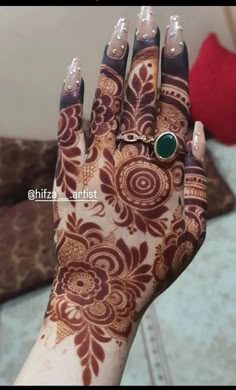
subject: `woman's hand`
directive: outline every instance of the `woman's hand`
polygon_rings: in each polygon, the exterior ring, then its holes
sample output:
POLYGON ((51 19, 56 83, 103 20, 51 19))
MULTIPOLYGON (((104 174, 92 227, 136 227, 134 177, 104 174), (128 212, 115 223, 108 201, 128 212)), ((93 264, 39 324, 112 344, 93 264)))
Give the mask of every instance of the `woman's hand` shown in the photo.
POLYGON ((126 19, 120 19, 105 50, 91 116, 91 123, 86 142, 82 126, 82 118, 84 86, 78 59, 73 60, 64 83, 61 97, 58 140, 59 144, 58 158, 54 188, 60 201, 55 201, 54 207, 55 225, 55 240, 58 260, 57 271, 39 341, 47 347, 62 346, 66 339, 72 340, 73 348, 81 367, 82 384, 92 383, 113 384, 119 382, 128 350, 142 315, 149 304, 175 280, 189 264, 204 241, 206 225, 206 181, 202 163, 205 147, 204 131, 200 122, 195 125, 193 142, 186 146, 189 111, 188 78, 188 57, 178 16, 171 16, 162 53, 160 97, 157 92, 160 33, 155 23, 152 7, 144 6, 139 14, 132 61, 127 83, 124 82, 128 50, 127 38, 128 26, 126 19), (151 141, 166 132, 171 132, 155 146, 151 141), (78 194, 83 191, 85 201, 78 201, 78 194), (107 367, 119 372, 111 374, 107 367), (161 156, 156 155, 156 149, 161 156))

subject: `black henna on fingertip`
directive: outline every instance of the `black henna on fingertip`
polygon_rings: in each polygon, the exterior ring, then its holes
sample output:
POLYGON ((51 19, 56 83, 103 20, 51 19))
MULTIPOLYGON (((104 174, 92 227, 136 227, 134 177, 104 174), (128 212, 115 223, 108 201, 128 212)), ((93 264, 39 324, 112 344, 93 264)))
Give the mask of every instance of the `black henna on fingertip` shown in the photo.
POLYGON ((167 56, 164 52, 164 47, 162 50, 161 71, 169 75, 178 77, 185 80, 186 81, 188 81, 189 68, 188 57, 188 52, 186 44, 184 42, 184 47, 182 52, 179 54, 175 56, 167 56))
POLYGON ((60 110, 65 109, 65 108, 75 104, 83 104, 84 96, 84 82, 82 78, 81 77, 80 82, 77 91, 73 92, 69 92, 64 89, 64 84, 63 87, 60 100, 60 106, 59 104, 60 110))
POLYGON ((106 45, 103 56, 102 65, 105 65, 111 68, 117 72, 121 77, 124 77, 126 72, 126 67, 129 51, 129 47, 128 43, 127 43, 125 51, 123 57, 116 58, 114 57, 110 57, 107 53, 108 45, 106 45))
POLYGON ((143 40, 137 39, 136 35, 135 34, 133 49, 133 57, 140 51, 146 48, 150 47, 155 46, 159 47, 160 39, 160 31, 158 27, 156 29, 156 33, 154 37, 150 39, 143 40))

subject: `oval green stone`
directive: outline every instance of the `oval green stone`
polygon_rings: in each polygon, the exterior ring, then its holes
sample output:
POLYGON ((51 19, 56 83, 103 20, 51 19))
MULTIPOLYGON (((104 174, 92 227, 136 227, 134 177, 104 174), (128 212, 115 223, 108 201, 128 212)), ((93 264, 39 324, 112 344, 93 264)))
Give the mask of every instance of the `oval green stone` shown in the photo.
POLYGON ((173 155, 176 149, 177 143, 176 144, 176 139, 174 135, 170 133, 166 134, 161 135, 155 145, 155 151, 159 157, 160 156, 162 158, 168 158, 173 155))

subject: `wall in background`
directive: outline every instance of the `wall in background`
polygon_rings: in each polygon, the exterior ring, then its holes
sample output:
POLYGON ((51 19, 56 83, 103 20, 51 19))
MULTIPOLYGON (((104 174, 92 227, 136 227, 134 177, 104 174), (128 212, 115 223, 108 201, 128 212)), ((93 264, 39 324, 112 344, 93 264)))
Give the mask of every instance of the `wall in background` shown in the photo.
POLYGON ((222 6, 228 28, 230 32, 233 42, 234 47, 234 51, 236 51, 236 6, 222 6))
MULTIPOLYGON (((79 56, 81 60, 82 71, 85 82, 85 116, 90 118, 90 110, 95 90, 103 49, 110 37, 113 27, 120 16, 126 16, 130 21, 130 29, 129 40, 132 47, 136 18, 140 8, 136 6, 120 7, 116 6, 100 7, 32 6, 0 6, 0 13, 0 129, 0 136, 15 136, 40 139, 50 139, 56 137, 58 110, 58 104, 61 86, 69 64, 74 56, 79 56)), ((189 52, 190 64, 194 61, 202 41, 210 31, 216 32, 222 44, 230 50, 234 50, 234 41, 222 6, 184 6, 180 7, 168 6, 160 6, 155 9, 158 24, 162 33, 161 42, 165 34, 165 29, 169 16, 176 13, 182 16, 182 23, 189 52)), ((236 18, 236 7, 230 7, 233 11, 236 18)))

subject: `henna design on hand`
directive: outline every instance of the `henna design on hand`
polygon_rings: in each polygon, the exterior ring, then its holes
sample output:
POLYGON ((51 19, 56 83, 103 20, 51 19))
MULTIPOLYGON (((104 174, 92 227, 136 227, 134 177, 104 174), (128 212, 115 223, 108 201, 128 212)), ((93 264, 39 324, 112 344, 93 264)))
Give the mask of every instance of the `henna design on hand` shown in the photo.
MULTIPOLYGON (((162 62, 162 83, 160 101, 160 111, 157 116, 156 95, 159 33, 151 31, 152 40, 136 38, 134 46, 134 55, 124 97, 123 114, 121 118, 124 79, 128 50, 128 46, 123 45, 124 55, 118 58, 112 58, 105 52, 92 112, 87 156, 81 143, 82 129, 82 86, 72 93, 63 92, 59 126, 59 146, 57 170, 54 186, 57 191, 71 197, 71 192, 86 186, 97 191, 100 199, 93 205, 72 202, 68 207, 60 203, 54 205, 56 251, 58 260, 57 271, 45 317, 45 328, 51 321, 56 327, 55 346, 67 337, 72 337, 83 371, 83 383, 89 385, 99 373, 100 364, 104 361, 107 348, 112 344, 119 348, 128 342, 133 330, 151 301, 168 287, 183 271, 191 261, 204 241, 206 228, 206 181, 202 163, 195 158, 191 150, 185 153, 185 146, 189 113, 186 46, 178 56, 169 58, 164 54, 162 62), (134 144, 116 143, 117 132, 156 135, 167 130, 174 132, 178 138, 182 151, 172 163, 158 163, 151 147, 138 141, 134 144)), ((118 50, 110 48, 109 52, 116 54, 118 50)))

